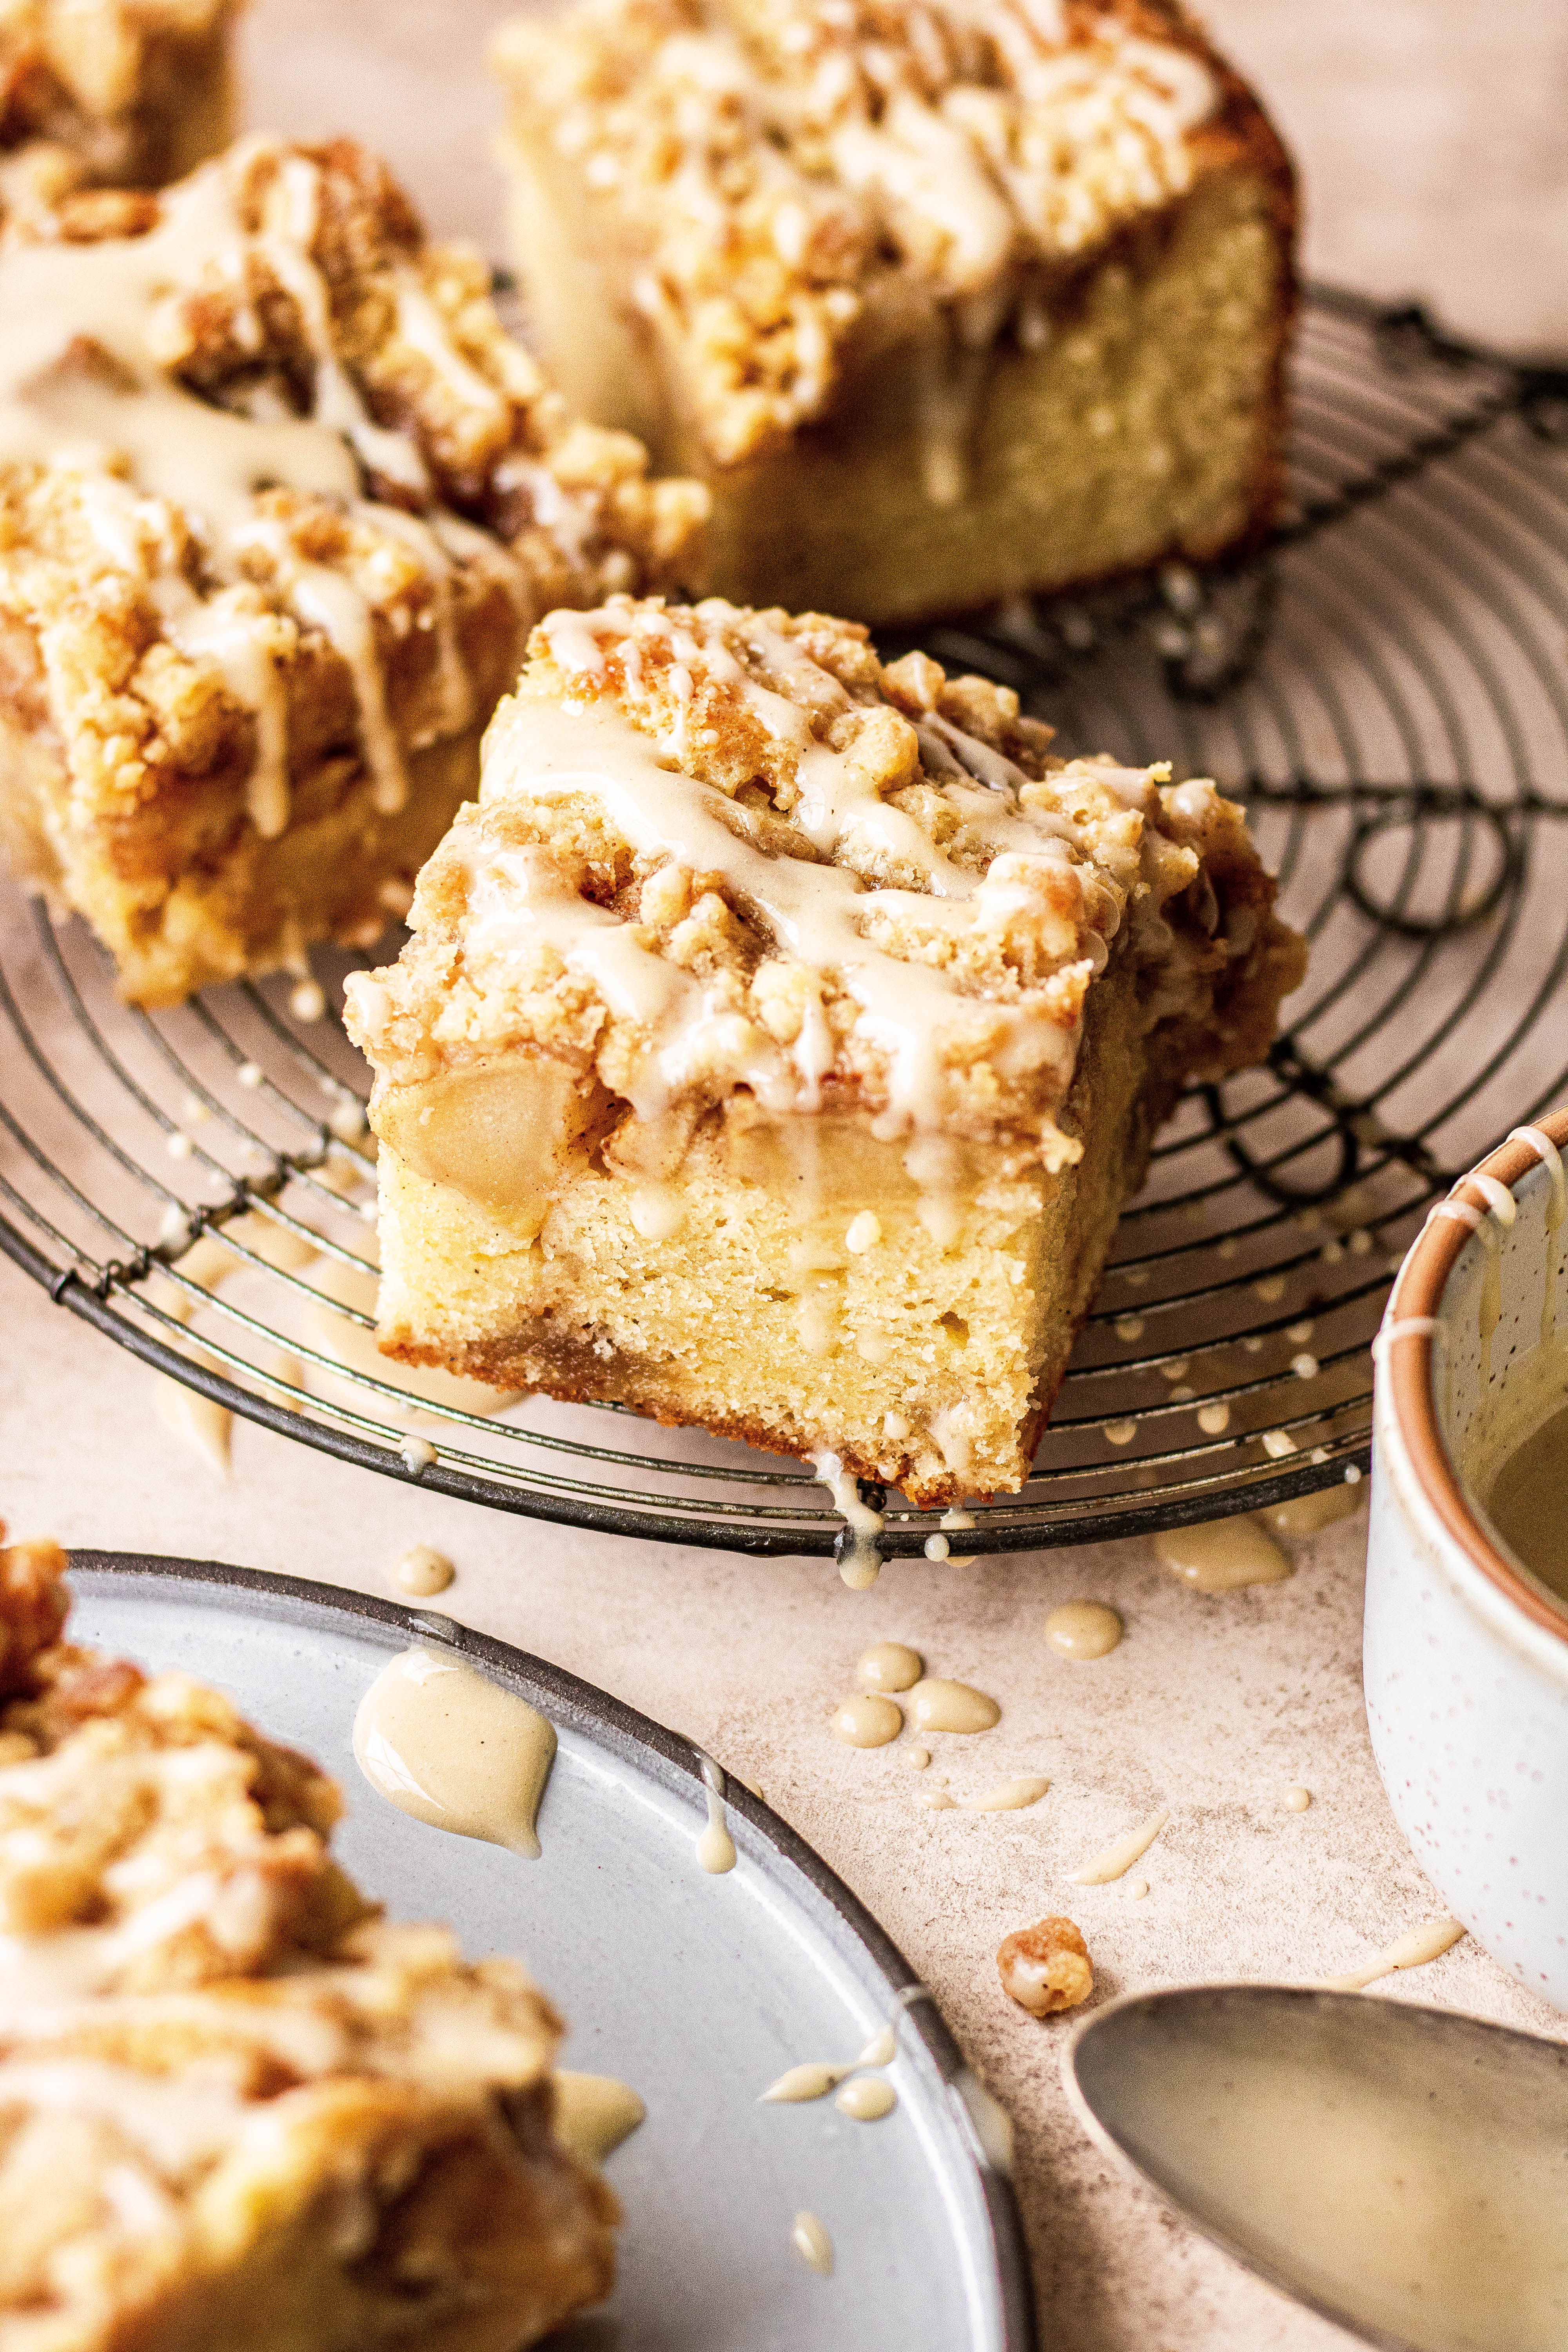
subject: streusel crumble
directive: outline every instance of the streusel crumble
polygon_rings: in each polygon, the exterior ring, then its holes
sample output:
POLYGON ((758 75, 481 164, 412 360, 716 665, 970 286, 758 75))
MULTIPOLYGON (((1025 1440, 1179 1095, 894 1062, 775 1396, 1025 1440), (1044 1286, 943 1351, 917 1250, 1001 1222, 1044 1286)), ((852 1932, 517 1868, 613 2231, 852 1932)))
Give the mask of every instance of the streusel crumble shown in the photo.
POLYGON ((594 614, 553 614, 534 631, 522 679, 488 735, 483 789, 422 874, 400 962, 350 982, 348 1024, 377 1070, 371 1118, 381 1140, 382 1348, 514 1389, 616 1401, 893 1483, 924 1504, 1018 1486, 1094 1291, 1122 1199, 1142 1181, 1153 1129, 1186 1080, 1260 1059, 1303 962, 1300 941, 1279 921, 1241 812, 1212 787, 1094 758, 1062 763, 1009 690, 912 654, 884 668, 862 628, 822 616, 616 599, 594 614))
POLYGON ((43 149, 68 161, 80 178, 111 185, 156 186, 184 174, 220 149, 232 131, 233 96, 230 47, 242 0, 6 0, 0 11, 0 151, 43 149))

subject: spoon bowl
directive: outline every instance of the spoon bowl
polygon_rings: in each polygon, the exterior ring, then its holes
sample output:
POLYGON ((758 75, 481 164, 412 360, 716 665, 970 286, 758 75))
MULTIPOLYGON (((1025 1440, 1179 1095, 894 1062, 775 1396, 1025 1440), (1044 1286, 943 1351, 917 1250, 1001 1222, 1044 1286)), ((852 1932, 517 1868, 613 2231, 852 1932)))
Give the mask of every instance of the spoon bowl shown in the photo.
POLYGON ((1063 2057, 1068 2093, 1091 2135, 1206 2236, 1280 2289, 1389 2352, 1568 2352, 1568 2047, 1472 2018, 1399 2001, 1300 1988, 1240 1985, 1179 1989, 1122 2000, 1087 2018, 1063 2057))

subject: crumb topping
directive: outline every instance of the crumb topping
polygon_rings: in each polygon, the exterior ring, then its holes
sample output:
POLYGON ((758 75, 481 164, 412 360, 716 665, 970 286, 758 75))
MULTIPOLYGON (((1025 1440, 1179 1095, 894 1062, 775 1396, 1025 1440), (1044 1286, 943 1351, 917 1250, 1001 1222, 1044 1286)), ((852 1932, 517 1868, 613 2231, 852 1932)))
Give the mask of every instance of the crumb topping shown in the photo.
POLYGON ((392 2303, 395 2334, 462 2317, 486 2292, 468 2264, 475 2177, 509 2201, 511 2229, 542 2233, 532 2284, 563 2310, 607 2286, 605 2226, 619 2218, 609 2192, 577 2171, 551 2137, 551 2069, 561 2021, 512 1963, 464 1964, 446 1930, 415 1926, 367 1926, 346 1937, 328 1958, 286 1974, 7 2011, 0 2021, 0 2192, 8 2221, 0 2252, 0 2332, 41 2346, 100 2344, 116 2314, 142 2319, 269 2234, 313 2209, 372 2314, 392 2303))
POLYGON ((1146 1021, 1180 1026, 1189 1066, 1229 1066, 1255 1044, 1227 1031, 1224 1009, 1244 965, 1292 953, 1238 810, 1202 781, 1170 788, 1167 769, 1129 770, 1106 758, 1060 762, 1011 690, 913 654, 884 667, 860 626, 825 617, 616 599, 594 614, 553 614, 534 631, 520 689, 491 725, 482 791, 421 876, 399 964, 350 980, 347 1024, 386 1085, 401 1085, 531 1046, 601 1086, 644 1123, 694 1118, 740 1088, 776 1111, 862 1108, 884 1135, 938 1131, 1009 1142, 1051 1167, 1079 1156, 1055 1120, 1072 1077, 1089 988, 1112 957, 1137 966, 1146 1021))
POLYGON ((143 94, 148 49, 162 38, 201 37, 237 13, 238 0, 0 0, 0 144, 10 145, 50 126, 63 102, 91 121, 109 121, 130 111, 143 94))
POLYGON ((674 350, 712 457, 726 465, 752 456, 823 412, 847 342, 902 330, 921 312, 947 314, 963 347, 984 348, 1015 299, 1021 272, 1061 273, 1133 219, 1164 207, 1192 183, 1195 137, 1222 98, 1195 33, 1175 7, 1075 0, 928 0, 910 7, 865 0, 584 0, 560 24, 513 21, 495 47, 523 140, 551 147, 606 224, 605 242, 629 254, 628 299, 674 350))
POLYGON ((696 484, 649 480, 639 443, 577 423, 494 315, 485 265, 467 247, 432 246, 384 168, 351 141, 312 150, 256 137, 161 196, 54 185, 38 157, 0 238, 0 611, 37 634, 46 708, 69 745, 74 780, 93 799, 143 799, 166 731, 205 705, 205 727, 227 745, 191 746, 195 772, 247 756, 251 818, 266 838, 288 822, 291 688, 300 674, 335 663, 350 688, 378 807, 395 811, 405 794, 405 751, 462 731, 500 681, 479 669, 471 639, 500 646, 504 677, 533 614, 548 604, 594 600, 609 589, 678 579, 689 566, 706 499, 696 484), (389 709, 384 671, 401 652, 401 706, 389 709))

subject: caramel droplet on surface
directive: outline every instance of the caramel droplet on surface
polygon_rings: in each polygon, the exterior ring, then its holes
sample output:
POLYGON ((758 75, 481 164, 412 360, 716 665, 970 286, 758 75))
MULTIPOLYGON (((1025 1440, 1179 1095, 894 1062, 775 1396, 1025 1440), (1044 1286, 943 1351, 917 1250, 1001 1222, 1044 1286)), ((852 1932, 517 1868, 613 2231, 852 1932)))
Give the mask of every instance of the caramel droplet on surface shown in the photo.
POLYGON ((1075 1883, 1087 1885, 1109 1884, 1122 1876, 1155 1840, 1170 1817, 1168 1809, 1152 1815, 1069 1875, 1075 1883))
POLYGON ((796 2213, 792 2230, 791 2242, 795 2251, 810 2269, 824 2278, 831 2277, 834 2267, 834 2251, 831 2238, 820 2220, 808 2210, 796 2213))
POLYGON ((1178 1580, 1195 1591, 1215 1593, 1282 1581, 1292 1573, 1291 1564, 1266 1528, 1250 1517, 1240 1517, 1160 1531, 1152 1538, 1157 1557, 1178 1580))
POLYGON ((710 1875, 724 1875, 735 1867, 738 1856, 728 1826, 721 1785, 716 1789, 710 1781, 706 1786, 707 1822, 697 1842, 696 1857, 700 1867, 710 1875))
POLYGON ((1467 1929, 1458 1920, 1447 1918, 1426 1924, 1408 1932, 1360 1969, 1337 1977, 1307 1980, 1311 1989, 1336 1991, 1357 1991, 1384 1976, 1425 1964, 1441 1956, 1466 1935, 1467 1929))
POLYGON ((920 1730, 973 1734, 994 1727, 1000 1719, 1001 1708, 995 1700, 970 1685, 956 1681, 925 1677, 911 1691, 910 1703, 912 1720, 920 1730))
POLYGON ((1285 1809, 1297 1813, 1303 1812, 1310 1808, 1312 1801, 1311 1794, 1305 1787, 1294 1786, 1285 1791, 1282 1801, 1285 1809))
POLYGON ((646 2105, 637 2094, 617 2079, 558 2069, 553 2077, 556 2097, 554 2133, 557 2139, 578 2159, 599 2166, 646 2119, 646 2105))
POLYGON ((534 1823, 557 1748, 554 1727, 520 1696, 449 1657, 416 1648, 395 1658, 365 1693, 353 1723, 353 1753, 366 1778, 391 1803, 418 1821, 537 1859, 541 1849, 534 1823))
POLYGON ((1016 1779, 1001 1784, 975 1798, 963 1801, 963 1809, 977 1811, 997 1811, 1024 1809, 1034 1804, 1047 1792, 1050 1785, 1047 1777, 1033 1776, 1016 1779))
POLYGON ((901 1692, 913 1686, 921 1677, 924 1664, 917 1652, 904 1643, 889 1641, 873 1644, 863 1653, 857 1666, 856 1680, 866 1689, 883 1692, 901 1692))
POLYGON ((840 2084, 851 2070, 848 2066, 806 2061, 788 2069, 761 2095, 761 2103, 795 2104, 812 2102, 824 2096, 840 2084))
POLYGON ((456 1572, 450 1559, 427 1545, 416 1545, 397 1560, 393 1578, 402 1591, 419 1597, 432 1596, 452 1584, 456 1572))
POLYGON ((1087 1601, 1075 1601, 1060 1605, 1050 1612, 1046 1621, 1046 1636, 1051 1647, 1063 1656, 1076 1660, 1094 1660, 1110 1654, 1121 1642, 1124 1628, 1119 1613, 1107 1605, 1087 1601))
POLYGON ((155 1374, 154 1404, 163 1428, 204 1459, 222 1477, 229 1475, 233 1417, 228 1409, 185 1386, 170 1375, 155 1374))
POLYGON ((1276 1536, 1289 1539, 1310 1537, 1328 1526, 1358 1511, 1364 1500, 1364 1481, 1347 1486, 1342 1481, 1308 1495, 1296 1497, 1258 1515, 1261 1525, 1276 1536))
POLYGON ((858 2121, 871 2122, 881 2119, 893 2111, 898 2103, 896 2092, 890 2084, 875 2076, 858 2076, 844 2084, 836 2096, 835 2105, 838 2111, 858 2121))
POLYGON ((835 1737, 846 1744, 863 1748, 880 1747, 897 1738, 903 1727, 903 1714, 894 1700, 878 1693, 858 1695, 844 1701, 834 1714, 831 1727, 835 1737))
POLYGON ((931 1767, 931 1756, 930 1749, 922 1746, 912 1746, 904 1752, 903 1760, 907 1768, 916 1770, 923 1770, 931 1767))

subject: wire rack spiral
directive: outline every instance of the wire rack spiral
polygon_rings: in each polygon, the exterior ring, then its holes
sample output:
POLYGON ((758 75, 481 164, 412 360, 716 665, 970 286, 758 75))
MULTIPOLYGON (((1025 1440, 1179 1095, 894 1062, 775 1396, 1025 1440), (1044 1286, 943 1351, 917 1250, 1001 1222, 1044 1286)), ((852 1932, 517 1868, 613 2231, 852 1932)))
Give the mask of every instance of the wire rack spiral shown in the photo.
MULTIPOLYGON (((1114 1259, 1023 1492, 974 1507, 955 1550, 990 1552, 1097 1539, 1269 1505, 1359 1473, 1368 1460, 1372 1339, 1394 1268, 1431 1200, 1503 1132, 1568 1089, 1568 371, 1520 367, 1443 336, 1425 314, 1319 289, 1305 305, 1295 360, 1290 507, 1263 555, 1202 581, 1182 569, 1100 595, 1012 611, 981 630, 929 635, 938 658, 1001 677, 1058 728, 1061 747, 1208 774, 1246 803, 1289 916, 1310 938, 1311 970, 1266 1067, 1189 1094, 1159 1143, 1148 1186, 1122 1217, 1114 1259)), ((842 1519, 801 1467, 606 1408, 510 1401, 437 1378, 416 1398, 374 1349, 365 1071, 332 1017, 350 958, 319 952, 312 974, 216 990, 154 1017, 121 1005, 92 938, 13 892, 0 936, 0 1246, 64 1306, 201 1398, 347 1459, 434 1489, 533 1517, 736 1550, 809 1555, 842 1548, 842 1519)), ((883 1553, 918 1554, 940 1529, 933 1517, 867 1488, 887 1513, 883 1553)))

